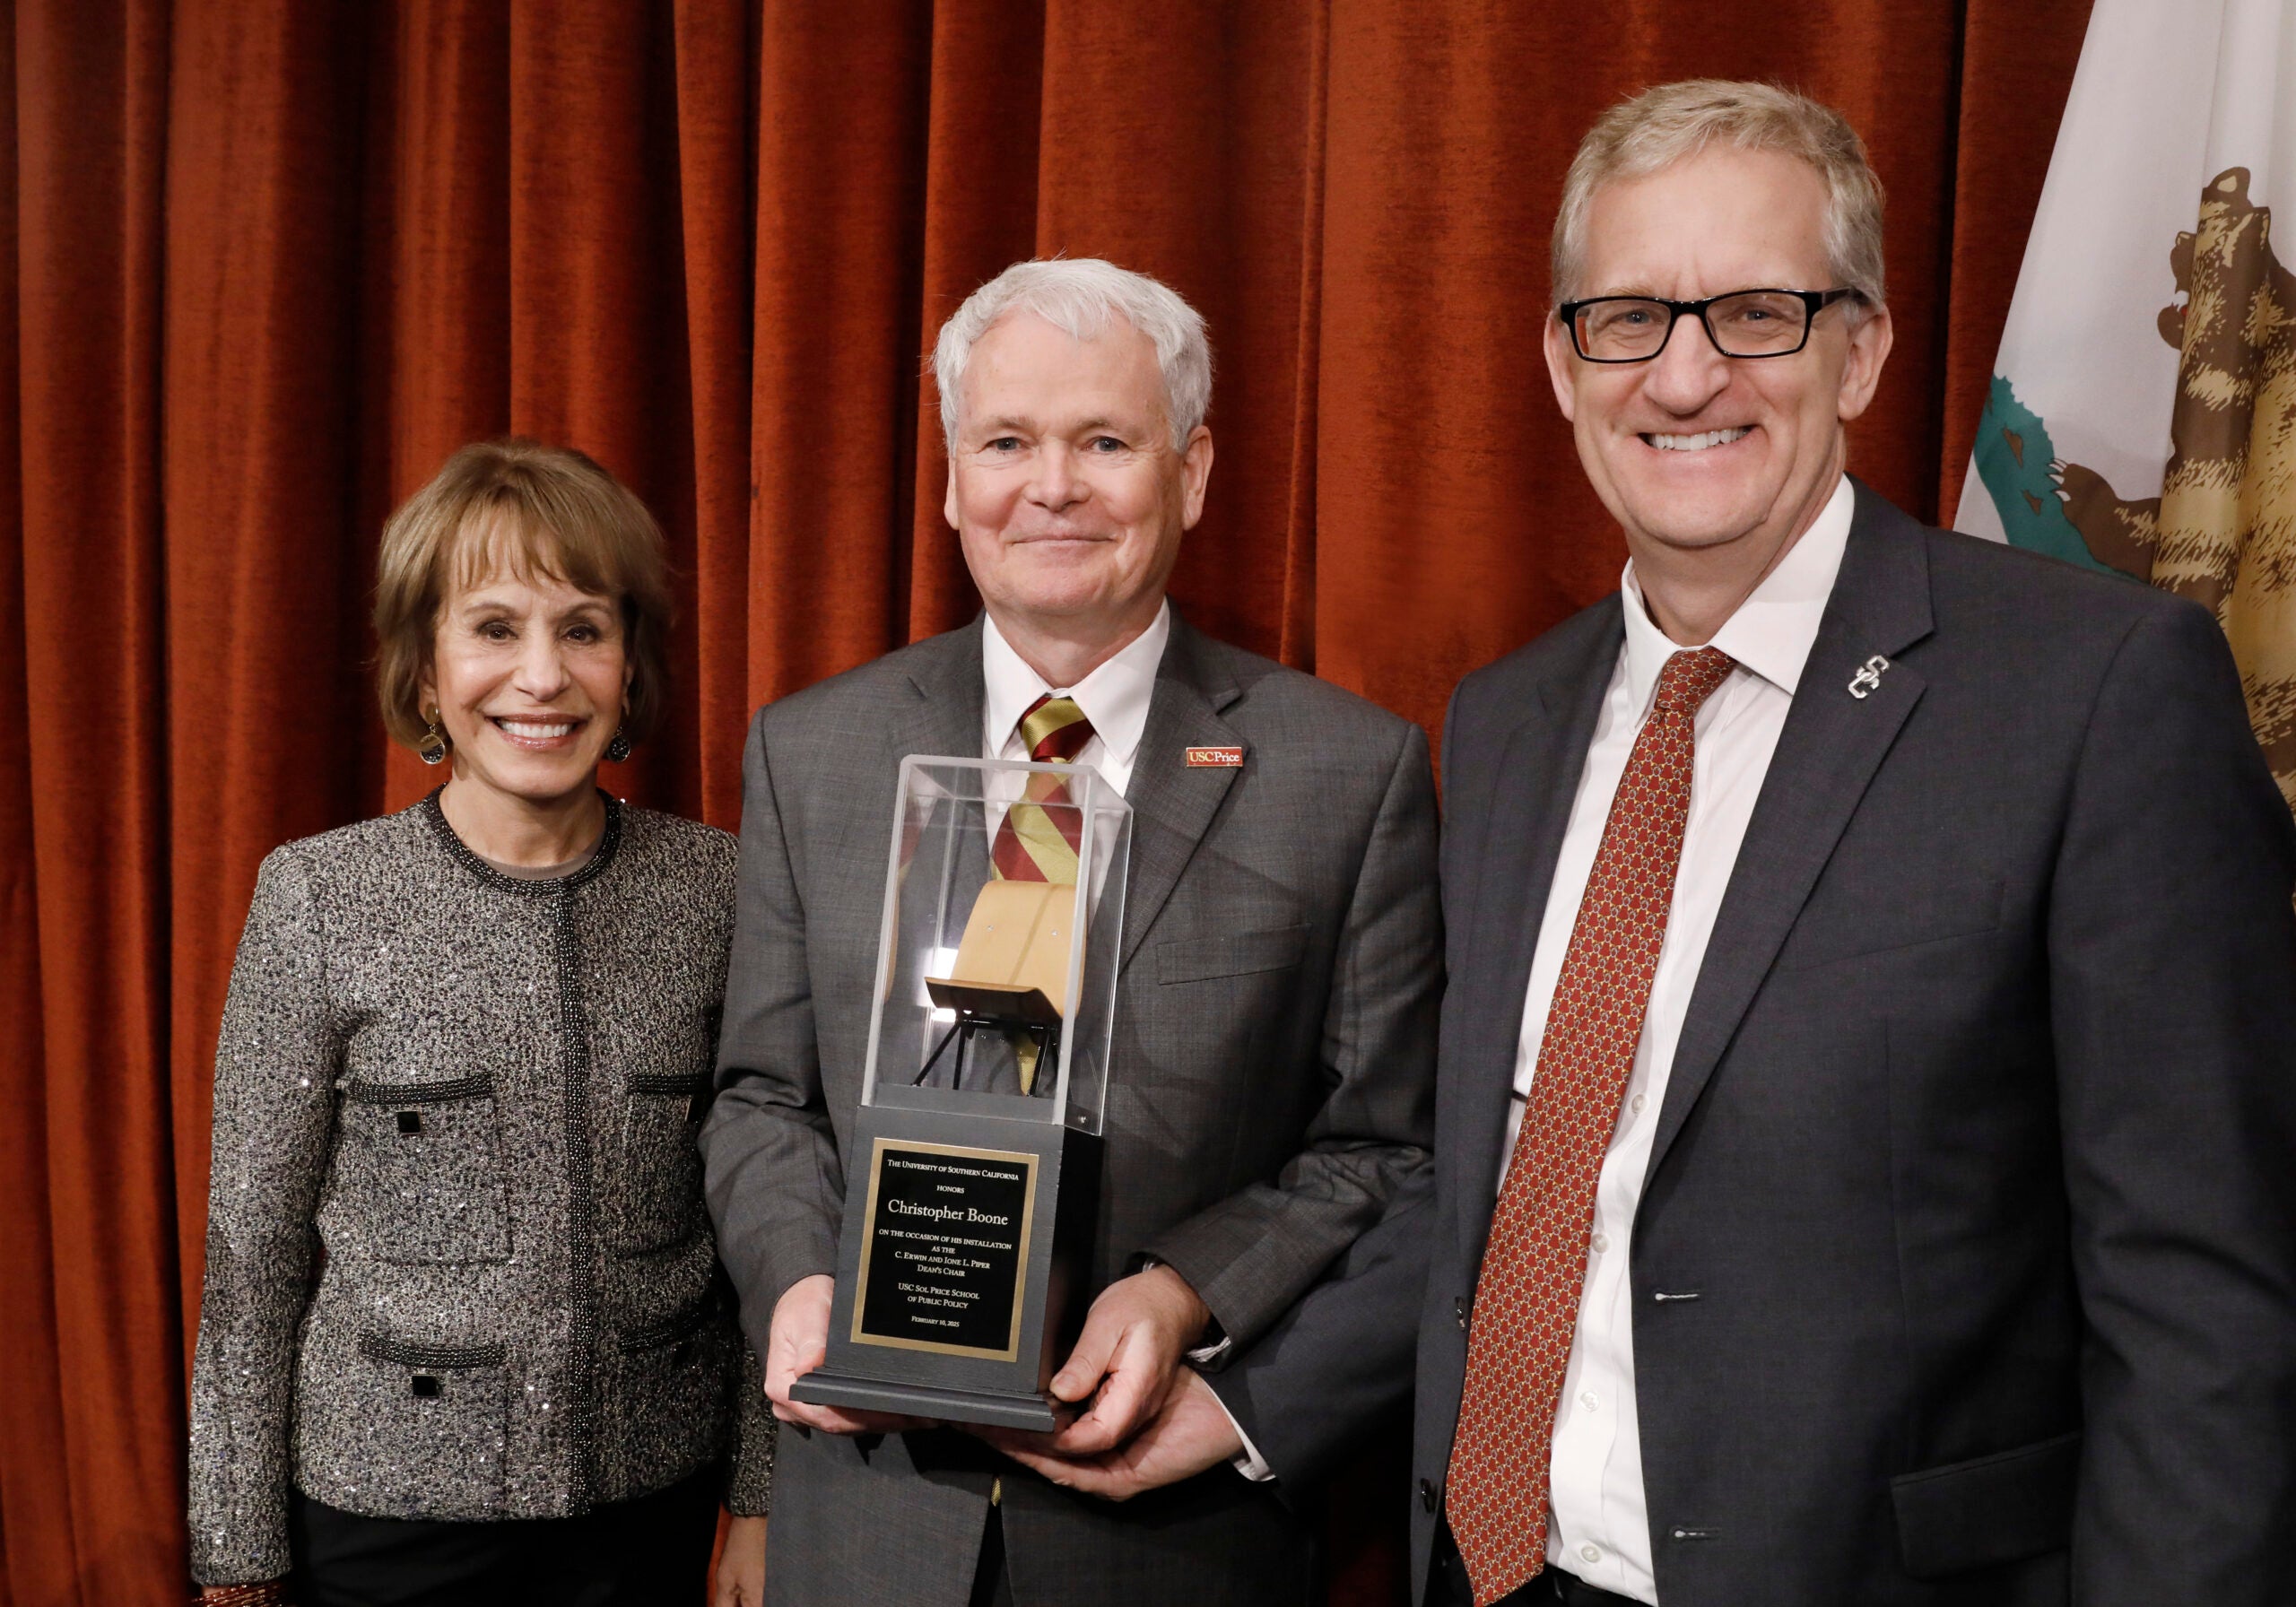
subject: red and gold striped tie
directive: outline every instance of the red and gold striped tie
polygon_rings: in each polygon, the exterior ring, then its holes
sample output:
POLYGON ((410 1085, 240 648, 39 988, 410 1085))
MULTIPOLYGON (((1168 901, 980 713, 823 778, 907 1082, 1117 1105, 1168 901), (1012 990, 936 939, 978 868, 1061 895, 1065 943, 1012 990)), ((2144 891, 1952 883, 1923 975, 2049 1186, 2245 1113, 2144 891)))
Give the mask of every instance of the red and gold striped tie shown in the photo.
POLYGON ((1661 670, 1649 717, 1637 738, 1617 790, 1560 972, 1513 1156, 1497 1203, 1476 1290, 1460 1412, 1447 1479, 1446 1514, 1480 1607, 1486 1607, 1544 1571, 1550 1520, 1549 1481, 1554 1419, 1578 1316, 1597 1182, 1639 1041, 1669 914, 1691 798, 1696 712, 1735 667, 1728 656, 1711 647, 1674 654, 1661 670))
MULTIPOLYGON (((1073 804, 1065 777, 1038 772, 1030 776, 1022 798, 1008 809, 993 842, 991 861, 997 878, 1076 885, 1081 825, 1073 804)), ((1045 694, 1022 714, 1020 728, 1032 761, 1059 764, 1072 763, 1095 734, 1088 720, 1074 699, 1045 694)))
MULTIPOLYGON (((1082 824, 1065 777, 1039 772, 1030 775, 1022 797, 1008 809, 992 843, 991 864, 994 874, 1000 880, 1039 882, 1074 888, 1077 884, 1082 824)), ((1045 694, 1023 713, 1020 726, 1031 759, 1039 763, 1071 764, 1095 734, 1089 721, 1074 699, 1045 694)), ((1022 1094, 1032 1092, 1039 1050, 1034 1040, 1018 1037, 1013 1043, 1022 1094)))

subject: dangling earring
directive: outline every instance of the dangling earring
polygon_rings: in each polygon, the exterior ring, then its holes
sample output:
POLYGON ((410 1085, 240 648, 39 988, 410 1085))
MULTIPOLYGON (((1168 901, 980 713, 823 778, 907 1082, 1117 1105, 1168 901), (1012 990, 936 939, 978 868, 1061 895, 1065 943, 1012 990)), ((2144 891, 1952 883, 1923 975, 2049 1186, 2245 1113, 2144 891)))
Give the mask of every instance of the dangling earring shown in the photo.
POLYGON ((617 763, 628 760, 632 751, 632 744, 619 725, 605 751, 605 759, 617 763))
POLYGON ((436 766, 444 761, 449 751, 449 745, 439 725, 439 712, 435 706, 426 714, 426 728, 416 748, 417 755, 426 765, 436 766))

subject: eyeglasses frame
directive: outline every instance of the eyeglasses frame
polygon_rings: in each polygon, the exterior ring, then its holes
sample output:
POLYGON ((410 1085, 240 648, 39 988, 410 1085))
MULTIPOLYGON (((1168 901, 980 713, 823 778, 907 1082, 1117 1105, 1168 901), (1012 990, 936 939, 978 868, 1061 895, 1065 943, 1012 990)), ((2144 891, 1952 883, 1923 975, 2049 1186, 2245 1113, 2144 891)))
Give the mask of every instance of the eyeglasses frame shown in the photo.
POLYGON ((1650 362, 1663 353, 1680 318, 1694 315, 1716 352, 1733 360, 1755 360, 1793 355, 1805 349, 1818 313, 1844 299, 1862 296, 1855 287, 1839 287, 1825 291, 1802 291, 1774 287, 1750 287, 1697 300, 1681 301, 1654 296, 1622 294, 1587 298, 1558 304, 1555 315, 1565 326, 1575 353, 1584 361, 1614 365, 1650 362), (1709 308, 1720 301, 1756 293, 1795 297, 1805 304, 1806 316, 1800 342, 1793 348, 1758 353, 1733 353, 1724 349, 1707 316, 1709 308), (1670 316, 1666 331, 1656 348, 1645 357, 1602 358, 1591 356, 1582 348, 1575 320, 1578 312, 1587 307, 1613 301, 1637 301, 1665 307, 1670 316))

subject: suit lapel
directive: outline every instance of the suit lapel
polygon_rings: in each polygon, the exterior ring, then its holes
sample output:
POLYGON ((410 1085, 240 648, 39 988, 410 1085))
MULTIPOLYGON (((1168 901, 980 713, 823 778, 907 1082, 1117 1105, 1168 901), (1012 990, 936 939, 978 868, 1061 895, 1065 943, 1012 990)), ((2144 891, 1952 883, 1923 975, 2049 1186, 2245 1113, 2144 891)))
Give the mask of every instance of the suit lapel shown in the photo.
POLYGON ((981 650, 981 619, 978 615, 970 625, 917 645, 908 673, 918 700, 903 713, 893 746, 895 760, 912 754, 978 759, 982 751, 985 691, 981 650))
POLYGON ((1715 1070, 1868 785, 1925 689, 1918 671, 1893 662, 1863 699, 1851 695, 1848 683, 1874 654, 1890 658, 1931 632, 1932 621, 1926 544, 1920 526, 1858 483, 1856 511, 1842 564, 1733 869, 1680 1034, 1646 1177, 1655 1176, 1715 1070))
POLYGON ((1127 964, 1173 890, 1239 771, 1233 766, 1188 766, 1186 751, 1194 746, 1245 748, 1244 763, 1252 763, 1248 745, 1219 716, 1241 695, 1217 645, 1196 632, 1176 613, 1126 795, 1134 812, 1130 865, 1121 961, 1127 964))
POLYGON ((1476 865, 1465 976, 1453 980, 1466 1003, 1452 1019, 1490 1027, 1463 1047, 1460 1152, 1467 1158, 1461 1226, 1473 1264, 1487 1234, 1504 1158, 1505 1129, 1530 969, 1554 870, 1589 748, 1624 637, 1615 597, 1607 619, 1583 652, 1538 682, 1533 706, 1509 736, 1485 809, 1483 851, 1476 865))
MULTIPOLYGON (((976 759, 982 753, 986 688, 981 653, 981 624, 978 615, 970 625, 918 645, 908 671, 919 697, 886 727, 893 739, 889 767, 895 772, 903 759, 913 756, 976 759)), ((954 864, 958 883, 971 889, 988 877, 989 843, 978 829, 957 833, 954 864)), ((961 923, 970 909, 970 892, 966 905, 952 916, 961 923)))

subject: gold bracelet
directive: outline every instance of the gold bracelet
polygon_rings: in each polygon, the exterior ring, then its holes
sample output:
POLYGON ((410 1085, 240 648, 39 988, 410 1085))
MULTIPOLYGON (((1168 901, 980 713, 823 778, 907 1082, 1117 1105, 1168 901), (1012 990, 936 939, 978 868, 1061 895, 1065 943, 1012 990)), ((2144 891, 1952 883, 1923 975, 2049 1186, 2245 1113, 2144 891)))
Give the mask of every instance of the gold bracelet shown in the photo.
POLYGON ((210 1587, 193 1598, 192 1607, 285 1607, 289 1601, 283 1581, 274 1581, 210 1587))

